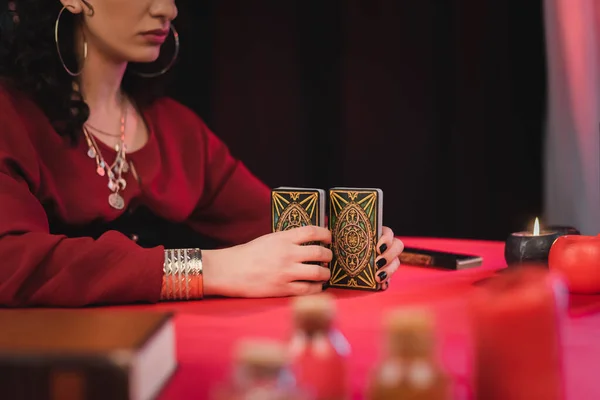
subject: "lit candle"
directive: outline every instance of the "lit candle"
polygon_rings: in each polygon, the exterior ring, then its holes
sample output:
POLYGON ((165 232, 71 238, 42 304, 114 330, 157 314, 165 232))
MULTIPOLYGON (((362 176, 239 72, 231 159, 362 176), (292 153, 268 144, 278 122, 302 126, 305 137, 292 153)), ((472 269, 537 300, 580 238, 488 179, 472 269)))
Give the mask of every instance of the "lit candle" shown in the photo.
POLYGON ((539 220, 537 216, 534 223, 533 232, 525 231, 512 233, 507 239, 505 245, 505 260, 509 266, 516 266, 525 263, 529 264, 534 263, 547 264, 548 256, 551 247, 554 242, 562 233, 552 230, 541 230, 539 220))

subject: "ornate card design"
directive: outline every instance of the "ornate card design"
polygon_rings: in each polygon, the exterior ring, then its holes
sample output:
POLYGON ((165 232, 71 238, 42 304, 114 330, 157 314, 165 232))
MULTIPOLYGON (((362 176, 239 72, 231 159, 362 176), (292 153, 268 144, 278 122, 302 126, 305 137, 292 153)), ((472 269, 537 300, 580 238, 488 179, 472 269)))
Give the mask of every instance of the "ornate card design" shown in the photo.
POLYGON ((330 190, 329 209, 329 225, 333 238, 332 244, 333 258, 331 265, 331 275, 330 286, 340 288, 370 290, 378 290, 375 278, 376 269, 375 260, 377 256, 376 245, 381 234, 382 216, 382 191, 377 189, 333 188, 330 190))
POLYGON ((272 189, 272 199, 271 203, 272 207, 272 231, 274 232, 287 230, 303 226, 310 225, 324 226, 324 202, 325 192, 321 189, 290 188, 284 187, 272 189))

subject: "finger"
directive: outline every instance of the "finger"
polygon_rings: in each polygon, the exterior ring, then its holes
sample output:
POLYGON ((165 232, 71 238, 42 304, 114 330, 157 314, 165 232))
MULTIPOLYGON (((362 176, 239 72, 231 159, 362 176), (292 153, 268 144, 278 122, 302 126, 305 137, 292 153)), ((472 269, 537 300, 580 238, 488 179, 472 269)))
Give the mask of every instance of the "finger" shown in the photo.
POLYGON ((300 296, 316 294, 323 292, 323 283, 305 282, 289 282, 289 291, 291 295, 296 296, 300 296))
POLYGON ((331 243, 331 232, 326 228, 313 225, 303 226, 304 227, 295 228, 282 232, 282 234, 290 239, 293 243, 298 244, 302 244, 312 242, 320 242, 326 244, 331 243))
POLYGON ((321 283, 329 280, 331 275, 330 270, 326 268, 319 265, 311 264, 303 264, 299 263, 293 265, 289 272, 290 276, 289 275, 290 281, 302 281, 321 282, 321 283))
POLYGON ((385 226, 383 227, 382 228, 382 235, 379 239, 377 245, 377 250, 379 254, 381 254, 385 252, 390 246, 394 239, 394 234, 391 228, 385 226))
POLYGON ((387 247, 383 253, 375 260, 377 268, 379 269, 383 268, 387 265, 393 260, 398 258, 404 249, 404 243, 399 239, 393 238, 389 247, 387 247))
POLYGON ((379 290, 384 291, 385 291, 389 288, 390 282, 390 280, 388 280, 378 285, 379 286, 379 290))
POLYGON ((317 245, 308 245, 306 246, 297 246, 297 249, 295 251, 295 261, 300 262, 319 262, 328 263, 332 260, 333 254, 331 250, 323 246, 317 245))
POLYGON ((392 275, 396 272, 400 265, 400 261, 398 258, 394 258, 388 265, 378 271, 376 277, 377 282, 382 283, 389 279, 392 275))

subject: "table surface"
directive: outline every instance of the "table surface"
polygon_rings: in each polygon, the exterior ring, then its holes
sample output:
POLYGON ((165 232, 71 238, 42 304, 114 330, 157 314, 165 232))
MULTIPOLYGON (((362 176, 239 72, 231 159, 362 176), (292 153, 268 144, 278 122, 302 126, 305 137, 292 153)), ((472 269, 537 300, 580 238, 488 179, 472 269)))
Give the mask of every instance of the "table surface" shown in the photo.
MULTIPOLYGON (((379 358, 382 333, 381 327, 384 314, 391 309, 407 305, 426 305, 435 313, 439 330, 439 351, 442 362, 459 387, 457 398, 471 398, 468 381, 471 371, 468 328, 464 305, 464 294, 474 283, 492 275, 498 270, 504 268, 503 243, 499 242, 426 238, 402 238, 406 246, 470 253, 483 256, 483 266, 464 271, 446 271, 404 266, 394 275, 388 291, 375 293, 344 290, 327 290, 336 296, 338 307, 338 325, 351 344, 350 370, 354 399, 361 399, 370 372, 379 358)), ((129 308, 175 311, 176 340, 179 369, 161 393, 159 400, 172 399, 204 399, 215 384, 226 378, 231 369, 232 350, 239 339, 247 337, 286 339, 291 332, 289 298, 273 299, 207 299, 197 302, 165 303, 149 306, 134 306, 129 308)), ((600 321, 600 313, 568 318, 564 341, 565 373, 568 399, 585 399, 600 398, 600 383, 595 366, 600 358, 600 321)))

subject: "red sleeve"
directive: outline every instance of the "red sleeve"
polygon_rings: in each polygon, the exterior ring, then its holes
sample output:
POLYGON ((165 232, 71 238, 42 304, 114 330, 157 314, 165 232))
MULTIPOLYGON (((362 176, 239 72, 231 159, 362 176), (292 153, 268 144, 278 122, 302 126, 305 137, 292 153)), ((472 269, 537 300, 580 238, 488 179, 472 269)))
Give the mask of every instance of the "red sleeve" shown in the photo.
POLYGON ((35 151, 28 138, 28 132, 6 94, 0 90, 0 185, 0 306, 81 306, 93 304, 109 304, 159 301, 164 253, 162 248, 143 249, 120 233, 110 231, 96 240, 85 238, 72 239, 49 234, 48 220, 44 209, 35 194, 42 183, 40 179, 40 168, 35 151))
POLYGON ((205 125, 200 120, 200 131, 202 136, 204 161, 203 170, 206 171, 204 191, 198 205, 189 222, 192 227, 201 234, 209 236, 226 245, 233 245, 245 243, 271 231, 270 188, 252 174, 244 164, 232 156, 227 146, 205 125))

